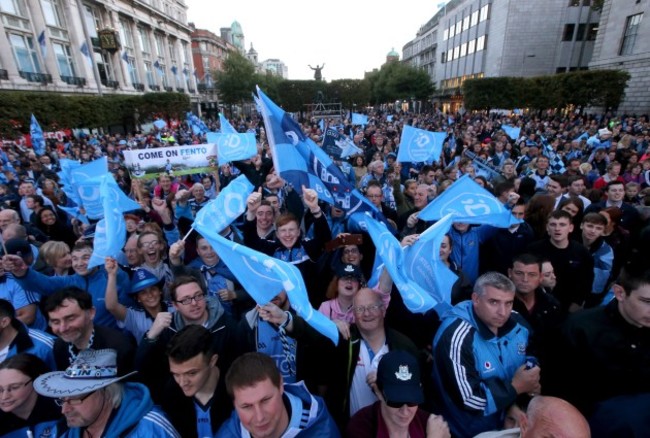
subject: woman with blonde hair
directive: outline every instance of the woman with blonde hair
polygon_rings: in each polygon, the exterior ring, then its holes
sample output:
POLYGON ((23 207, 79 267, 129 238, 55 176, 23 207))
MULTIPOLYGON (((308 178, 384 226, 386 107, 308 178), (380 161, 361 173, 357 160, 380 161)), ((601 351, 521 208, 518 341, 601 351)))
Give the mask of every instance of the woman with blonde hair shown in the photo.
POLYGON ((64 276, 73 275, 71 254, 69 246, 64 242, 51 240, 45 243, 39 248, 39 255, 52 270, 50 275, 55 276, 64 276))

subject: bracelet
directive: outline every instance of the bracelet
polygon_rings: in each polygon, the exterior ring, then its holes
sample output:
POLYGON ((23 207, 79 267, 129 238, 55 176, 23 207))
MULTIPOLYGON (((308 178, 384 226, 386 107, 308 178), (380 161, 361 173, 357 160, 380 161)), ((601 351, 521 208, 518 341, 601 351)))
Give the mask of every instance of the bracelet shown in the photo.
POLYGON ((313 213, 311 214, 315 216, 321 213, 322 213, 322 209, 320 207, 317 212, 314 212, 310 210, 310 212, 313 213))
POLYGON ((287 316, 287 317, 286 321, 281 324, 280 324, 279 328, 281 329, 285 329, 292 321, 292 315, 289 311, 285 311, 285 313, 287 316))

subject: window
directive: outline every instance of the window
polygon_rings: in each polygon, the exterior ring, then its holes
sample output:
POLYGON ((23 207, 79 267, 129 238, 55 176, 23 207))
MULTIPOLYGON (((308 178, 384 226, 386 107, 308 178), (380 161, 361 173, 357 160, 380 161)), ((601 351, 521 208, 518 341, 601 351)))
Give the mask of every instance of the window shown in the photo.
POLYGON ((8 34, 9 42, 12 48, 18 69, 20 71, 31 73, 40 73, 40 66, 37 53, 34 47, 34 41, 32 37, 14 34, 8 34))
POLYGON ((449 31, 448 29, 444 29, 443 32, 443 41, 446 41, 448 38, 449 31))
POLYGON ((188 47, 188 43, 185 41, 184 41, 180 44, 182 44, 182 49, 181 53, 182 57, 182 62, 185 64, 189 64, 188 47))
POLYGON ((128 57, 128 61, 127 61, 129 73, 130 81, 131 79, 131 84, 139 83, 135 60, 133 57, 128 57))
POLYGON ((627 17, 626 26, 620 51, 620 55, 629 55, 633 53, 634 45, 637 37, 638 29, 642 19, 643 13, 640 13, 635 15, 629 16, 627 17))
POLYGON ((463 57, 467 55, 467 43, 462 43, 460 47, 460 57, 463 57))
POLYGON ((26 11, 22 0, 0 0, 0 9, 2 12, 22 17, 27 17, 26 11))
POLYGON ((71 55, 70 46, 59 43, 53 43, 52 45, 60 75, 65 76, 71 77, 76 76, 73 60, 71 55))
POLYGON ((449 38, 453 38, 455 35, 455 25, 452 25, 449 29, 449 38))
POLYGON ((478 24, 479 16, 479 11, 477 10, 472 13, 470 21, 470 27, 474 26, 478 24))
POLYGON ((598 28, 598 23, 589 23, 588 27, 587 36, 587 41, 595 41, 597 36, 598 28))
POLYGON ((120 30, 120 36, 122 44, 127 48, 132 49, 133 47, 133 38, 130 26, 130 24, 123 20, 119 20, 120 30))
POLYGON ((454 57, 453 59, 453 49, 450 49, 447 53, 447 57, 448 61, 453 61, 454 57))
POLYGON ((208 50, 207 42, 203 41, 202 40, 199 44, 200 46, 200 50, 203 52, 207 52, 208 50))
POLYGON ((209 57, 207 56, 203 56, 202 59, 202 63, 204 70, 208 70, 210 67, 209 57))
POLYGON ((575 29, 575 24, 565 24, 562 40, 563 41, 572 41, 575 29))
POLYGON ((150 62, 144 62, 145 76, 146 74, 147 84, 151 87, 156 85, 154 75, 152 70, 152 66, 150 62))
POLYGON ((57 27, 61 28, 65 27, 63 19, 61 14, 60 7, 56 0, 41 0, 41 3, 46 24, 49 26, 57 27))
POLYGON ((467 51, 468 55, 471 54, 473 54, 475 51, 476 45, 476 41, 474 38, 467 43, 468 44, 467 51))
POLYGON ((98 15, 94 9, 90 6, 84 5, 84 18, 88 32, 91 37, 96 38, 97 36, 97 29, 100 29, 102 27, 101 22, 98 17, 98 15))
POLYGON ((578 25, 578 28, 576 37, 576 41, 584 41, 585 37, 585 33, 587 25, 584 23, 582 23, 578 25))
POLYGON ((164 49, 164 41, 162 35, 156 33, 155 35, 155 39, 157 54, 160 57, 164 57, 165 52, 164 49))
POLYGON ((556 70, 556 74, 561 74, 566 72, 566 67, 557 67, 556 70))
POLYGON ((447 53, 446 51, 441 53, 441 63, 445 63, 446 61, 446 57, 447 53))
POLYGON ((455 26, 455 32, 458 36, 461 32, 462 28, 462 22, 460 21, 458 21, 455 26))
POLYGON ((580 6, 580 0, 569 0, 569 7, 576 7, 580 6))
POLYGON ((481 22, 487 20, 489 15, 489 4, 485 4, 480 10, 480 12, 479 21, 481 22))
POLYGON ((139 44, 140 42, 140 47, 143 53, 150 54, 151 52, 151 47, 149 38, 148 33, 146 29, 142 27, 138 27, 137 29, 139 44))
POLYGON ((485 46, 487 35, 483 35, 483 36, 478 37, 476 41, 476 50, 477 52, 485 49, 485 46))
POLYGON ((463 19, 462 30, 464 31, 469 29, 470 25, 470 18, 471 17, 467 16, 463 19))
POLYGON ((460 47, 458 46, 454 48, 454 59, 458 59, 460 56, 460 47))

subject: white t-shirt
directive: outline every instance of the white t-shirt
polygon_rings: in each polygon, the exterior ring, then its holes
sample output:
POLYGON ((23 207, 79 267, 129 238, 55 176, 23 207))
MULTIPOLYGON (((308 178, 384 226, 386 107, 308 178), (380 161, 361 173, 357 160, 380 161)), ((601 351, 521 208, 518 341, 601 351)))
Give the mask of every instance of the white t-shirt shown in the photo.
POLYGON ((367 375, 371 372, 377 370, 379 362, 382 356, 388 352, 388 347, 385 343, 382 347, 372 359, 367 345, 364 340, 360 340, 360 350, 358 359, 354 374, 350 391, 350 416, 352 416, 359 410, 374 403, 378 400, 367 381, 367 375))

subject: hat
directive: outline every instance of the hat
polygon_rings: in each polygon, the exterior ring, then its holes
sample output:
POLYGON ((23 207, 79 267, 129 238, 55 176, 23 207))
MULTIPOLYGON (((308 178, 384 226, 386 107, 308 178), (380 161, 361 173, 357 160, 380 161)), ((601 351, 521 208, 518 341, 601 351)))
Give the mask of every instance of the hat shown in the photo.
POLYGON ((386 158, 390 158, 391 157, 395 159, 397 158, 397 155, 393 152, 391 152, 386 155, 386 158))
POLYGON ((336 276, 339 278, 352 277, 360 281, 362 280, 363 276, 361 270, 357 266, 350 264, 339 265, 336 272, 336 276))
POLYGON ((603 128, 598 130, 598 135, 602 137, 603 136, 608 135, 612 135, 612 132, 610 131, 606 128, 603 128))
POLYGON ((87 349, 80 352, 72 364, 62 371, 49 372, 35 379, 33 387, 37 393, 46 397, 57 398, 79 396, 93 392, 124 379, 136 373, 136 371, 118 377, 117 362, 117 352, 113 349, 107 349, 97 350, 87 349))
MULTIPOLYGON (((4 245, 8 254, 16 255, 20 257, 25 257, 33 254, 31 247, 29 243, 26 239, 17 238, 13 238, 6 241, 4 245)), ((4 249, 2 252, 4 253, 4 249)))
POLYGON ((379 363, 377 371, 377 384, 382 390, 386 403, 415 403, 420 404, 424 402, 424 396, 421 382, 420 369, 416 358, 404 351, 398 350, 390 351, 382 357, 379 363))
POLYGON ((158 285, 160 281, 159 281, 157 277, 150 272, 145 269, 140 268, 136 268, 132 277, 130 285, 130 294, 135 294, 140 292, 148 287, 158 285))

